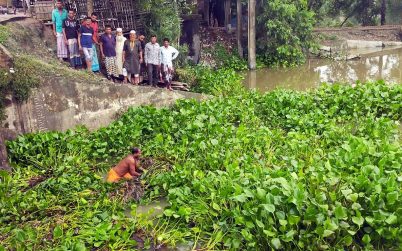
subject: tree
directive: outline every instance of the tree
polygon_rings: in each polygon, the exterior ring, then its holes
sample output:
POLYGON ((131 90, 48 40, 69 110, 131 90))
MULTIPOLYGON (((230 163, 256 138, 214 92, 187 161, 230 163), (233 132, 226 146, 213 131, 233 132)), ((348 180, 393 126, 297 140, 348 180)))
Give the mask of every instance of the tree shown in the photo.
POLYGON ((381 11, 380 9, 381 15, 381 25, 385 25, 386 21, 386 9, 387 1, 385 0, 381 0, 381 11))
POLYGON ((241 0, 237 0, 237 39, 238 51, 240 58, 243 58, 243 50, 241 41, 242 39, 242 21, 241 23, 242 17, 242 5, 241 0))
POLYGON ((257 28, 258 32, 257 37, 258 44, 257 53, 264 61, 267 65, 274 65, 291 66, 304 63, 306 53, 314 44, 312 35, 313 25, 315 24, 314 13, 308 10, 307 0, 259 0, 257 8, 257 28))
POLYGON ((256 17, 255 13, 256 9, 256 0, 249 0, 248 7, 248 59, 249 69, 251 70, 255 70, 256 68, 256 17))
MULTIPOLYGON (((346 17, 340 26, 343 26, 351 17, 355 18, 358 22, 364 26, 373 25, 377 25, 377 18, 379 14, 380 16, 381 7, 383 0, 333 0, 332 4, 332 8, 330 8, 330 15, 335 16, 343 15, 346 17)), ((384 7, 384 23, 385 21, 385 5, 384 7)))

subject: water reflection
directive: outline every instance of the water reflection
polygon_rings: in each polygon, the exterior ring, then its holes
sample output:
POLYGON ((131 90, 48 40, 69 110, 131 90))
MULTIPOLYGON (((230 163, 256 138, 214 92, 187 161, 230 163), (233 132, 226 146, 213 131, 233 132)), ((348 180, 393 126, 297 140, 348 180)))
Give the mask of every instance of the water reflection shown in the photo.
POLYGON ((264 69, 256 71, 252 71, 248 72, 245 78, 246 86, 253 89, 257 89, 263 92, 278 88, 285 88, 299 90, 304 90, 317 87, 324 82, 336 82, 353 83, 357 81, 369 81, 383 79, 388 82, 402 83, 402 48, 389 50, 382 50, 369 53, 358 60, 350 61, 337 61, 321 59, 309 59, 306 64, 299 67, 288 69, 279 68, 277 69, 264 69))

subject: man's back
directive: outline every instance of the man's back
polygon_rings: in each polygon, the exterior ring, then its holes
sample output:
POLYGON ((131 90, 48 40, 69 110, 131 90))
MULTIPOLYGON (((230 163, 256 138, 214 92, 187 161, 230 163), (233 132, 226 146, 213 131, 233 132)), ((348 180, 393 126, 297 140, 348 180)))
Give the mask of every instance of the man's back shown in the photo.
POLYGON ((130 165, 136 164, 134 159, 133 156, 129 155, 122 160, 113 168, 119 176, 123 176, 130 171, 130 165))

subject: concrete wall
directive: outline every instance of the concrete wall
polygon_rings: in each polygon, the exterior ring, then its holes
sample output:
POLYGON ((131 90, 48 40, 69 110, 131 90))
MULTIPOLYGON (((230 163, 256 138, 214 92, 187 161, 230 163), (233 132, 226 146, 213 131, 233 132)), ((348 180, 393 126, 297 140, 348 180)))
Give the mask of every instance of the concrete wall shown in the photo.
POLYGON ((25 133, 54 130, 63 131, 80 125, 84 125, 91 129, 95 129, 107 125, 112 121, 116 119, 117 115, 123 112, 132 106, 151 105, 158 107, 173 105, 179 99, 183 99, 194 98, 199 100, 207 97, 200 94, 187 92, 171 91, 164 89, 148 87, 141 87, 110 83, 86 84, 75 82, 70 83, 64 79, 55 79, 55 81, 48 85, 34 91, 34 92, 27 102, 21 105, 11 102, 6 109, 7 118, 3 123, 3 127, 10 129, 19 133, 25 133))

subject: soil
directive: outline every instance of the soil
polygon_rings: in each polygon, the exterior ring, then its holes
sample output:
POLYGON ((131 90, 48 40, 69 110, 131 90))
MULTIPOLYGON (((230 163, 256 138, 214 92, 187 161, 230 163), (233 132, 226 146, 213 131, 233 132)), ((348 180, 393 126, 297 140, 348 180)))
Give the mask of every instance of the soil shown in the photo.
POLYGON ((367 27, 356 27, 334 28, 317 28, 314 32, 322 38, 321 44, 329 46, 333 44, 338 41, 349 40, 379 41, 402 41, 402 26, 371 26, 367 27))

